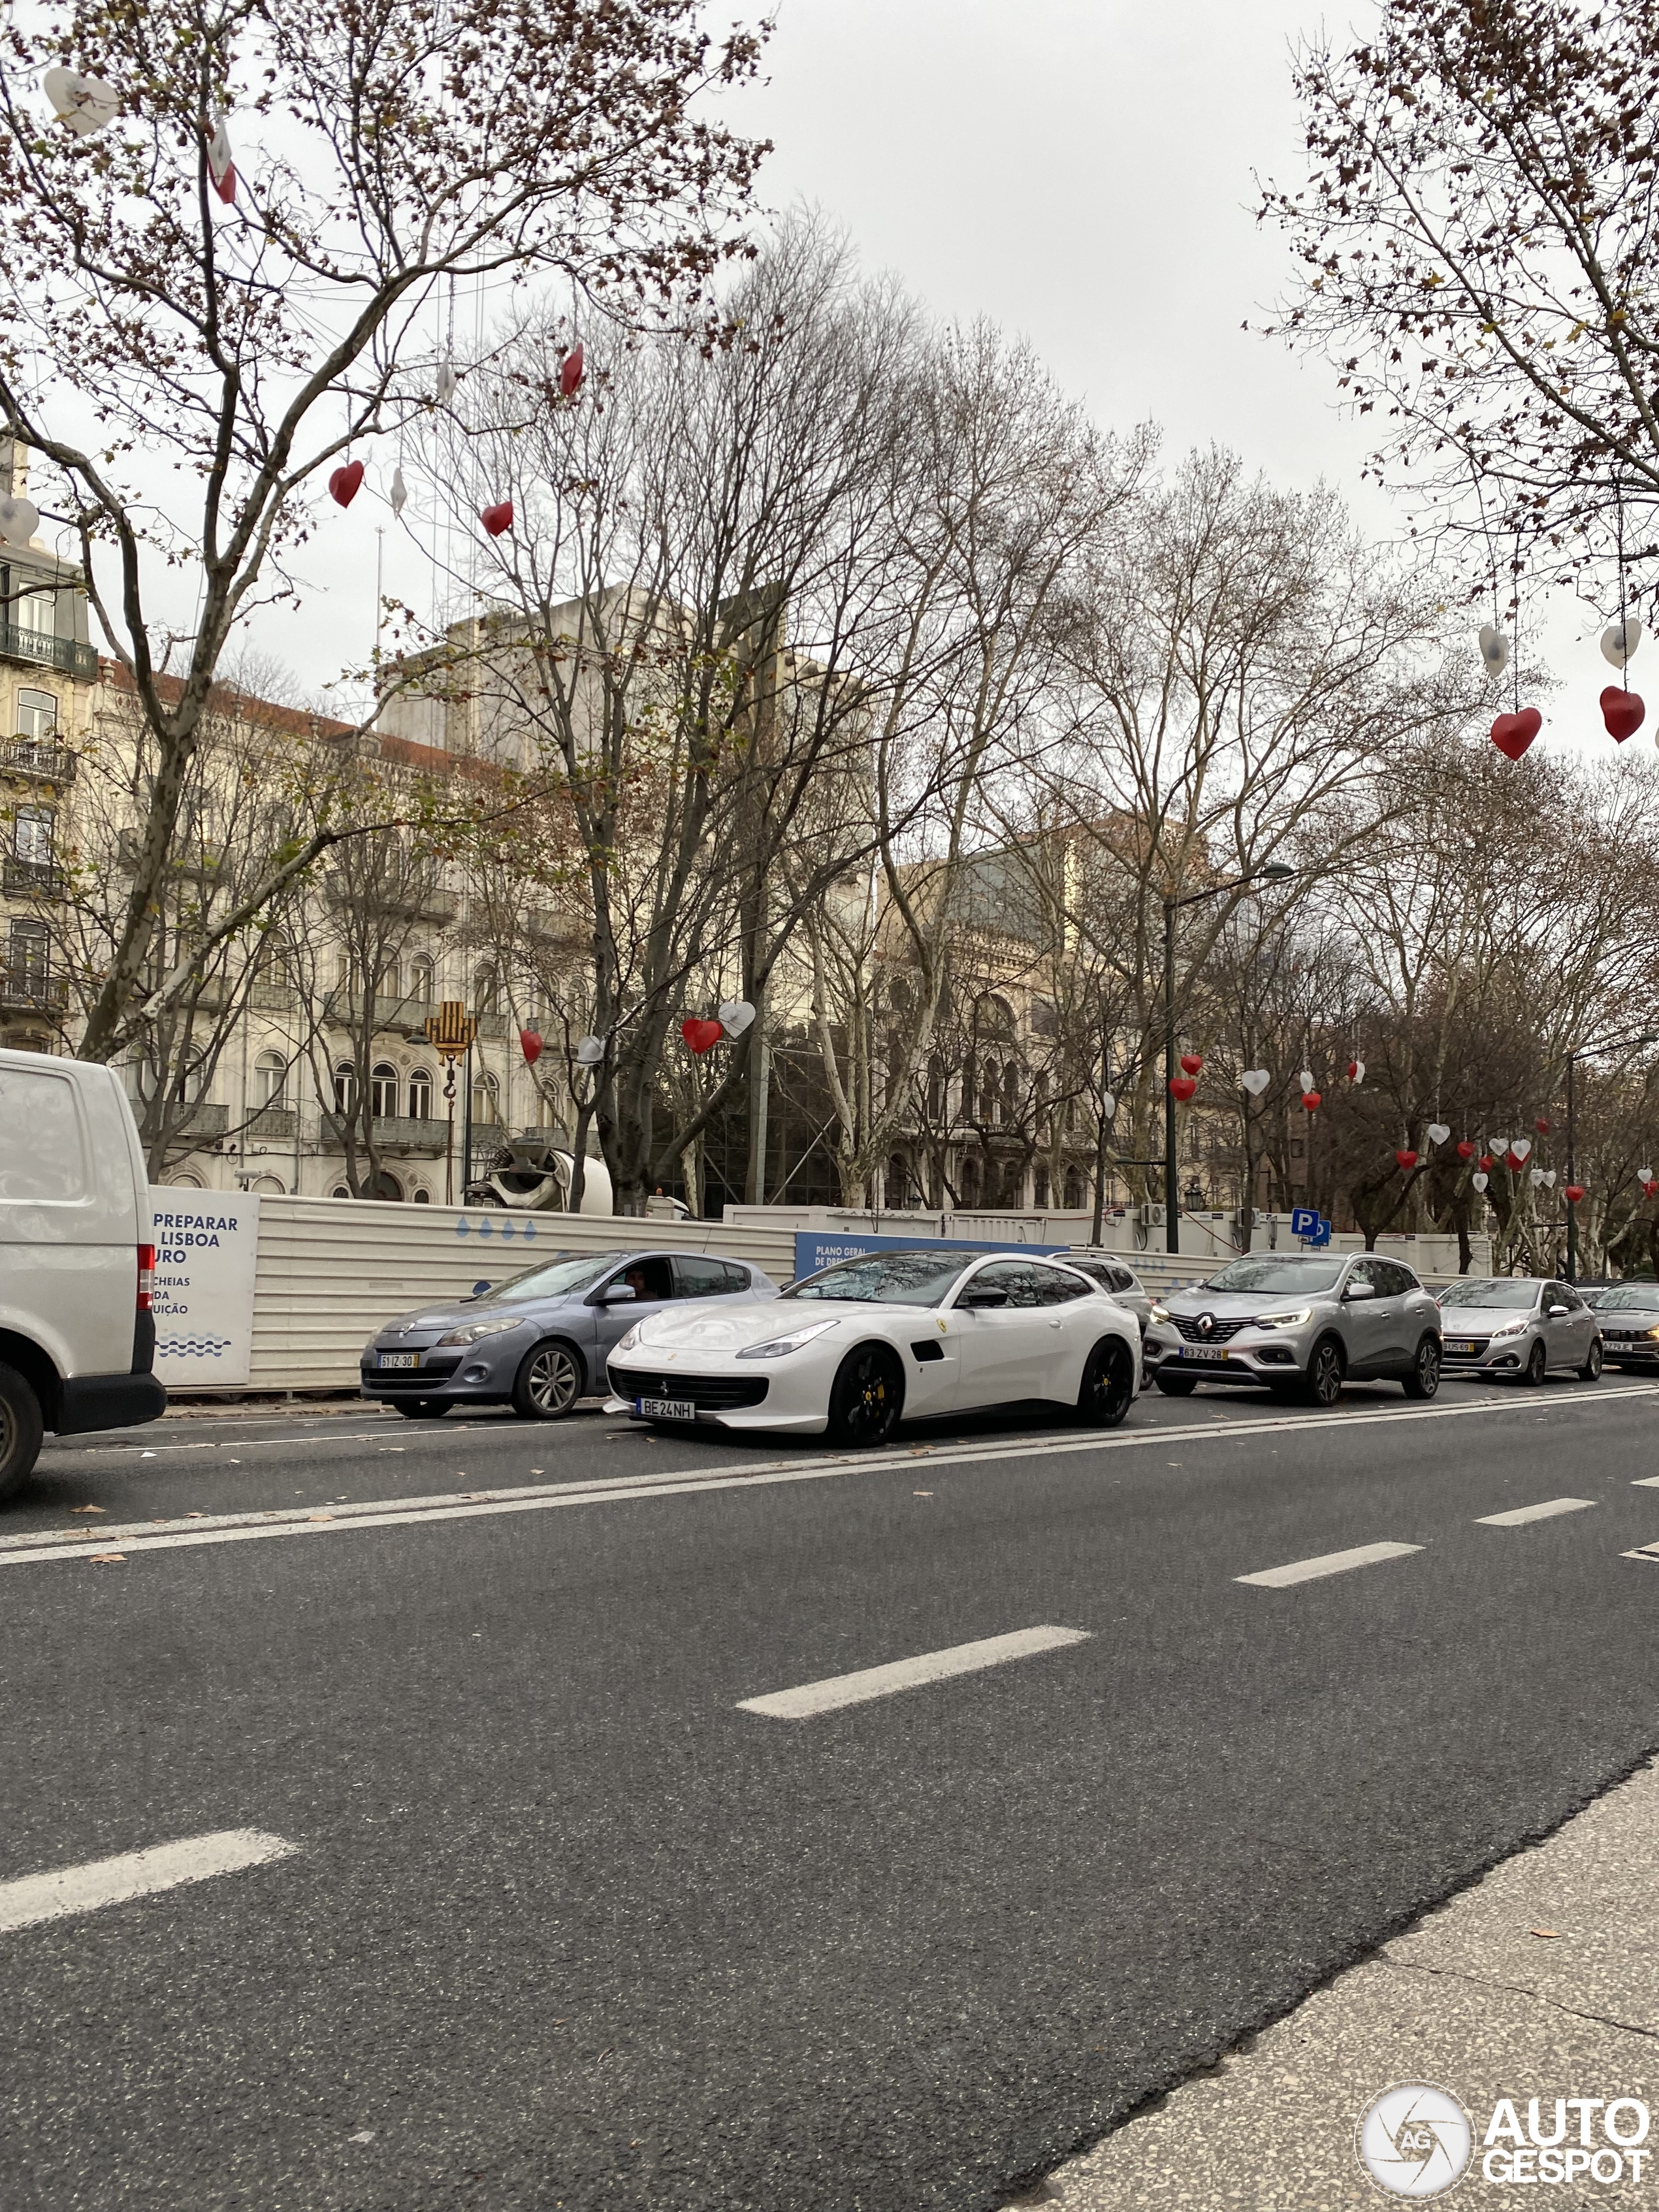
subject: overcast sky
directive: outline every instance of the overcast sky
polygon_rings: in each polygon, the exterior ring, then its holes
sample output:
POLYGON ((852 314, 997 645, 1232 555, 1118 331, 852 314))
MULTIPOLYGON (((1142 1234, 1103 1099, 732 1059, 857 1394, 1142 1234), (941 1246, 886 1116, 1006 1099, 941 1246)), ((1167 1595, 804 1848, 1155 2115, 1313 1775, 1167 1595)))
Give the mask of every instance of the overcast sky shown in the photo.
MULTIPOLYGON (((770 207, 811 201, 845 227, 868 268, 891 270, 939 313, 988 316, 1024 335, 1105 426, 1157 422, 1170 455, 1213 440, 1287 486, 1328 481, 1373 537, 1395 534, 1404 517, 1360 478, 1367 440, 1337 409, 1332 372, 1241 327, 1259 321, 1291 274, 1285 240, 1255 223, 1256 177, 1299 183, 1304 158, 1289 72, 1291 43, 1326 21, 1339 37, 1369 13, 1358 0, 1322 19, 1314 0, 780 0, 763 83, 736 104, 742 127, 775 142, 760 189, 770 207)), ((1549 740, 1607 747, 1595 696, 1611 675, 1592 642, 1600 621, 1567 601, 1549 619, 1550 658, 1564 687, 1545 702, 1549 740)), ((313 567, 345 628, 372 631, 375 511, 360 501, 313 567)), ((322 682, 353 648, 309 615, 267 626, 266 636, 311 683, 322 682)), ((387 532, 387 585, 427 604, 427 587, 387 532)))

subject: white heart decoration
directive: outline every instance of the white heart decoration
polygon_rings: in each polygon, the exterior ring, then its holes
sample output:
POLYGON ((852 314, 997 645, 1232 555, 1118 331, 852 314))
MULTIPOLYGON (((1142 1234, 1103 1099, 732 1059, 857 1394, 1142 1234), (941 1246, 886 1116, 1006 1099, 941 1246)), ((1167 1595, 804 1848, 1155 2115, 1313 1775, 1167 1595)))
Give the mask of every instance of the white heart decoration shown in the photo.
POLYGON ((1254 1097, 1260 1097, 1270 1085, 1272 1079, 1271 1072, 1266 1069, 1252 1069, 1243 1073, 1240 1079, 1243 1086, 1254 1097))
POLYGON ((1544 1170, 1534 1168, 1530 1170, 1529 1178, 1532 1186, 1535 1188, 1542 1187, 1546 1180, 1544 1170))
POLYGON ((52 106, 56 118, 76 136, 89 136, 112 121, 119 110, 119 98, 114 88, 103 80, 81 75, 58 66, 46 71, 41 86, 52 106))
POLYGON ((400 465, 394 468, 394 474, 390 491, 390 504, 395 518, 400 517, 408 498, 408 491, 400 465))
POLYGON ((1495 1137, 1490 1139, 1488 1149, 1496 1156, 1504 1155, 1510 1149, 1509 1139, 1495 1137))
POLYGON ((1610 626, 1603 634, 1600 641, 1600 648, 1604 658, 1615 667, 1622 668, 1637 649, 1641 639, 1643 626, 1638 619, 1630 617, 1624 623, 1610 626))
POLYGON ((1533 1149, 1531 1139, 1517 1138, 1508 1149, 1518 1161, 1524 1163, 1533 1149))
POLYGON ((1642 1166, 1638 1169, 1638 1180, 1644 1182, 1653 1180, 1653 1171, 1650 1166, 1642 1166))
POLYGON ((1445 1141, 1451 1133, 1449 1126, 1436 1122, 1426 1125, 1425 1134, 1430 1143, 1437 1146, 1445 1141))
POLYGON ((39 510, 26 499, 9 494, 0 495, 0 541, 27 546, 37 530, 40 520, 39 510))
POLYGON ((436 375, 436 397, 440 404, 447 405, 453 398, 457 388, 457 374, 452 364, 447 361, 439 366, 436 375))
POLYGON ((598 1066, 603 1060, 605 1052, 605 1041, 599 1036, 588 1036, 579 1040, 574 1056, 577 1065, 583 1066, 598 1066))
POLYGON ((1553 1188, 1556 1181, 1556 1170, 1538 1170, 1544 1184, 1553 1188))
POLYGON ((1109 1121, 1115 1118, 1117 1106, 1117 1101, 1115 1094, 1109 1091, 1103 1095, 1101 1104, 1103 1115, 1105 1120, 1109 1121))
POLYGON ((1353 1071, 1352 1079, 1357 1085, 1364 1081, 1365 1072, 1365 1063, 1357 1059, 1352 1064, 1353 1071))
POLYGON ((1492 625, 1483 625, 1479 633, 1480 647, 1488 677, 1494 680, 1502 675, 1510 658, 1510 641, 1504 634, 1492 625))
POLYGON ((1488 1187, 1490 1177, 1485 1173, 1477 1171, 1471 1177, 1472 1187, 1478 1192, 1484 1193, 1488 1187))
POLYGON ((756 1009, 750 1001, 738 1000, 721 1003, 717 1011, 717 1018, 730 1036, 740 1034, 752 1024, 756 1018, 756 1009))
POLYGON ((1316 1083, 1313 1073, 1304 1068, 1299 1072, 1298 1080, 1301 1090, 1304 1092, 1310 1091, 1316 1088, 1316 1083))

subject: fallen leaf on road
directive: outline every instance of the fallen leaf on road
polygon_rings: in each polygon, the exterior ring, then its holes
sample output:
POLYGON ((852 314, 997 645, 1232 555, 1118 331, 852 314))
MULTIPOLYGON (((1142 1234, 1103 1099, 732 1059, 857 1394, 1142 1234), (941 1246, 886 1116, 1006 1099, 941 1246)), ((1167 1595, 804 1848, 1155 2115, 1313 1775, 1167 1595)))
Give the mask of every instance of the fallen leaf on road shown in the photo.
POLYGON ((106 1509, 96 1504, 87 1504, 70 1509, 72 1513, 82 1515, 88 1514, 98 1514, 105 1512, 106 1509))
POLYGON ((183 1517, 191 1518, 206 1517, 200 1510, 191 1510, 186 1512, 183 1517))
POLYGON ((313 1522, 332 1522, 336 1516, 325 1513, 316 1513, 307 1516, 308 1521, 313 1522))
POLYGON ((91 1563, 100 1564, 110 1564, 125 1563, 125 1555, 115 1553, 110 1553, 88 1555, 91 1563))
POLYGON ((1559 1940, 1561 1931, 1542 1927, 1532 1927, 1528 1931, 1533 1936, 1545 1939, 1559 1940))

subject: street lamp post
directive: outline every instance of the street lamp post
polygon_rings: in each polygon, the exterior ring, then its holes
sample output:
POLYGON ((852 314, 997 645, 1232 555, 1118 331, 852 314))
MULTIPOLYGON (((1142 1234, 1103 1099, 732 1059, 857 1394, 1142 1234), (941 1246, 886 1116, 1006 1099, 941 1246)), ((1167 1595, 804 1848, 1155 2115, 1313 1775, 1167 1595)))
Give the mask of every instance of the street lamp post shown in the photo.
POLYGON ((1165 1109, 1164 1181, 1167 1252, 1179 1253, 1179 1203, 1176 1130, 1176 1100, 1172 1086, 1176 1075, 1175 916, 1180 908, 1212 899, 1258 881, 1289 880, 1297 872, 1285 864, 1273 863, 1234 879, 1182 896, 1166 896, 1163 897, 1165 1109))

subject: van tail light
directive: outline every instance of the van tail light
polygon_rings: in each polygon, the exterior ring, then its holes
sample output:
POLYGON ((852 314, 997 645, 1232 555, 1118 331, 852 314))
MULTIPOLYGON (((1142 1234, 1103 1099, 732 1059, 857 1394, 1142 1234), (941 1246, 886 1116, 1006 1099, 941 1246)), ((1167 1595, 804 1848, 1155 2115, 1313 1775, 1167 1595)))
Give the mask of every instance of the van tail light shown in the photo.
POLYGON ((141 1311, 150 1310, 155 1284, 155 1246, 149 1243, 141 1243, 137 1247, 137 1310, 141 1311))

